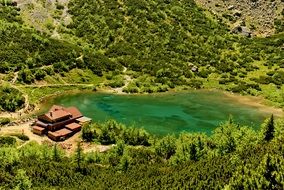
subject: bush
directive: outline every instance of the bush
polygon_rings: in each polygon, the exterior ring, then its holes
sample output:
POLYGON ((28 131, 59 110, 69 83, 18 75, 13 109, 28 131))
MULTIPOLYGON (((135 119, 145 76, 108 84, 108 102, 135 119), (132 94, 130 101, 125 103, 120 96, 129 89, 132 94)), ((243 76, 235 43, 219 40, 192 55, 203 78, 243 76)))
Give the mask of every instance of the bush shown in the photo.
POLYGON ((14 135, 21 140, 26 141, 30 140, 28 139, 30 138, 26 135, 22 134, 16 134, 18 135, 14 135))
POLYGON ((8 118, 0 118, 0 127, 2 125, 6 125, 10 123, 12 121, 8 118))
POLYGON ((3 137, 0 136, 0 147, 5 145, 9 145, 10 146, 15 145, 16 141, 16 139, 12 137, 5 137, 1 136, 3 137))
POLYGON ((109 83, 109 86, 113 88, 116 88, 124 86, 124 81, 120 79, 118 80, 116 80, 109 83))
POLYGON ((36 80, 40 80, 44 79, 45 75, 46 77, 46 72, 44 70, 40 69, 39 69, 35 71, 35 76, 36 80))
POLYGON ((83 128, 83 134, 82 136, 83 140, 88 141, 86 142, 91 142, 96 140, 105 145, 112 144, 114 144, 121 140, 123 140, 126 144, 131 145, 140 145, 149 146, 150 144, 149 139, 150 141, 150 136, 144 129, 131 127, 127 127, 121 124, 116 122, 116 121, 111 120, 104 123, 98 124, 94 124, 87 126, 83 128))
POLYGON ((0 87, 0 111, 1 109, 5 111, 13 112, 23 107, 25 100, 20 91, 16 89, 9 86, 4 86, 0 87))
POLYGON ((139 88, 135 86, 128 86, 130 87, 123 88, 123 92, 130 93, 138 93, 139 92, 139 88))
POLYGON ((35 77, 33 73, 32 74, 31 70, 27 69, 22 69, 24 70, 19 71, 18 76, 19 74, 18 79, 19 81, 27 84, 32 84, 30 83, 34 82, 35 77))

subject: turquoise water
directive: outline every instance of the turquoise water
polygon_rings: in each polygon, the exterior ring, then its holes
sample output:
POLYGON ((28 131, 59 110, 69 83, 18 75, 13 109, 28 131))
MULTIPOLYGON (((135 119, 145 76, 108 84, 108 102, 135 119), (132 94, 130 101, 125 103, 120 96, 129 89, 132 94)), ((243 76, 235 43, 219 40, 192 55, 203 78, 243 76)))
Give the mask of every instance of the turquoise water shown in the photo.
POLYGON ((235 122, 245 125, 249 125, 258 128, 259 126, 268 115, 261 112, 256 108, 251 106, 241 104, 237 102, 232 98, 227 96, 221 92, 209 91, 195 91, 191 92, 168 93, 148 95, 121 95, 98 93, 91 93, 67 95, 58 97, 49 101, 48 108, 53 104, 57 104, 67 106, 76 106, 85 116, 90 117, 96 122, 101 122, 110 119, 114 119, 127 125, 132 125, 145 128, 149 132, 158 135, 164 135, 173 133, 177 134, 183 131, 192 132, 203 132, 210 134, 221 122, 225 122, 231 114, 235 122))

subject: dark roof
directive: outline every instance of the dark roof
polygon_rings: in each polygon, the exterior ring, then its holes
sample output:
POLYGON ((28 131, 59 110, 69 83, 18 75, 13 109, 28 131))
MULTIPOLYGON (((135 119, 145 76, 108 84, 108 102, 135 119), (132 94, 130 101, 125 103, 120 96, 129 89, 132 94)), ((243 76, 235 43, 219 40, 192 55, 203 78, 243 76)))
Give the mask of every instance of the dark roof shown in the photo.
POLYGON ((49 131, 48 133, 55 137, 58 137, 65 136, 72 133, 72 131, 65 128, 59 130, 58 131, 52 132, 49 131))
POLYGON ((65 111, 71 114, 73 118, 78 118, 83 116, 81 112, 75 107, 67 107, 69 108, 64 108, 65 111))
POLYGON ((49 125, 41 121, 37 120, 35 123, 35 125, 39 126, 40 127, 45 127, 45 128, 49 125))
POLYGON ((58 105, 54 105, 50 108, 49 112, 55 111, 57 110, 61 110, 64 108, 62 106, 58 105))
POLYGON ((43 121, 43 123, 35 123, 36 125, 44 127, 47 127, 48 123, 54 123, 65 120, 71 119, 75 119, 79 118, 83 116, 79 110, 75 107, 70 107, 66 108, 61 106, 55 105, 51 107, 48 113, 41 115, 38 117, 40 121, 43 121), (47 124, 44 124, 45 123, 47 124))
POLYGON ((72 131, 76 129, 81 128, 81 125, 76 123, 72 123, 67 125, 66 124, 66 128, 72 130, 72 131))
POLYGON ((55 110, 57 111, 52 111, 45 114, 44 113, 45 117, 46 117, 50 120, 52 121, 56 121, 63 118, 70 116, 72 115, 64 110, 55 110))
POLYGON ((45 129, 45 128, 37 126, 33 126, 33 130, 42 131, 46 130, 45 129))

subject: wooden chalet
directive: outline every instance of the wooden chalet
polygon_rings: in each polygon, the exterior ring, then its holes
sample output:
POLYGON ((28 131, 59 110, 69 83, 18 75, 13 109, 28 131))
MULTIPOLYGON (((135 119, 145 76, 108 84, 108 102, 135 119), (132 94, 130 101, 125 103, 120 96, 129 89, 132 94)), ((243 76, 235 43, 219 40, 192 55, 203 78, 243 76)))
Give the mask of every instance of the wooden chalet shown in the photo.
POLYGON ((32 126, 32 131, 34 134, 41 135, 46 135, 51 139, 55 141, 65 140, 67 138, 73 135, 81 130, 81 126, 84 122, 81 121, 90 121, 91 119, 83 116, 79 110, 75 107, 70 107, 66 108, 61 106, 55 105, 51 107, 51 108, 48 112, 37 117, 39 118, 35 121, 33 128, 32 126), (81 120, 79 119, 82 118, 81 120))

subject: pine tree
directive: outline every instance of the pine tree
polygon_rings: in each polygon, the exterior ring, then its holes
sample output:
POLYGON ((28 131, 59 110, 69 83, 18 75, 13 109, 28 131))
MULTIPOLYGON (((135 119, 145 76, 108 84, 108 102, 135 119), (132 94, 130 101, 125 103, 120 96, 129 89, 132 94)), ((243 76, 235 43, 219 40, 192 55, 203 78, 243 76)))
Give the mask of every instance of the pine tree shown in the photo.
POLYGON ((191 144, 190 147, 190 160, 197 161, 198 157, 197 159, 197 148, 195 144, 191 144))
POLYGON ((271 116, 267 123, 264 127, 263 129, 264 141, 268 141, 267 142, 273 139, 274 137, 275 128, 274 123, 274 117, 272 114, 271 116))
POLYGON ((82 150, 81 144, 79 141, 77 144, 77 147, 75 155, 75 161, 77 166, 76 167, 77 170, 81 171, 81 164, 83 159, 82 150))
POLYGON ((122 171, 127 171, 129 167, 130 163, 130 157, 126 154, 125 154, 121 157, 119 167, 122 171))
POLYGON ((53 151, 53 160, 55 161, 59 161, 60 159, 59 153, 57 148, 57 144, 54 144, 53 151))

